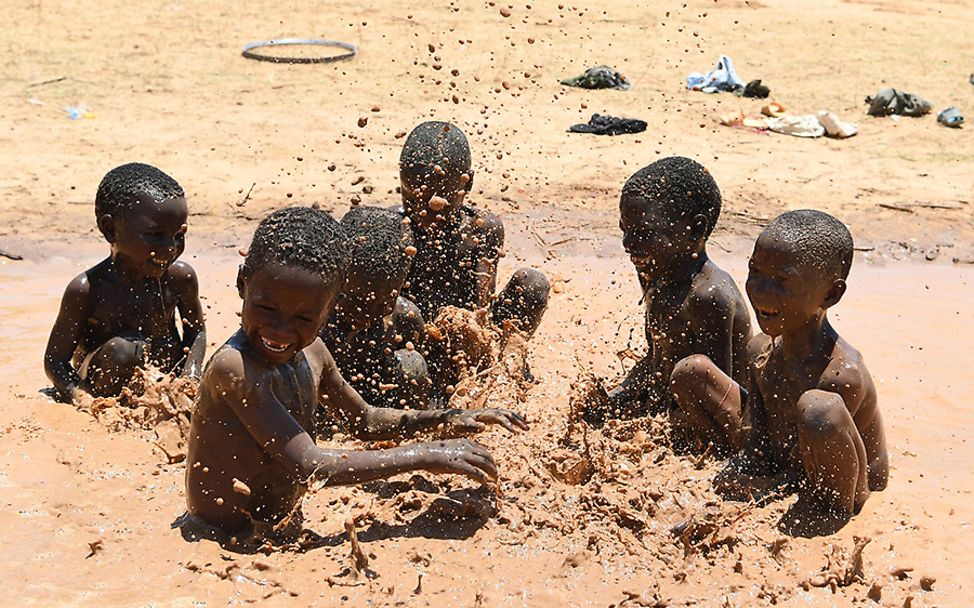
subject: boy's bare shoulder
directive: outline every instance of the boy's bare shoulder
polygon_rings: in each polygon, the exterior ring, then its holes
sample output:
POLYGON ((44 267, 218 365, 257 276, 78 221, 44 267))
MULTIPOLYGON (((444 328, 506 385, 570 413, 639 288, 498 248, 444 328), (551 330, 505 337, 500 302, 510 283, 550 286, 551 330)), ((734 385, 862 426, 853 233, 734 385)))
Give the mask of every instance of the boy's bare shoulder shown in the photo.
POLYGON ((181 287, 189 287, 196 288, 198 285, 198 277, 193 267, 189 264, 181 260, 177 260, 169 266, 166 274, 167 280, 171 281, 174 285, 181 287))
POLYGON ((109 278, 111 262, 110 258, 107 258, 76 276, 68 285, 66 289, 66 294, 81 296, 85 296, 99 291, 99 287, 109 278))
POLYGON ((309 345, 302 352, 307 361, 315 382, 319 383, 323 374, 326 370, 331 370, 337 366, 333 357, 319 336, 309 345))
POLYGON ((66 287, 64 294, 65 299, 69 298, 76 301, 86 301, 89 297, 93 290, 92 281, 89 276, 90 270, 81 273, 71 280, 66 287))
POLYGON ((503 222, 500 217, 489 211, 466 205, 464 205, 463 210, 465 214, 465 219, 464 223, 468 233, 479 235, 481 239, 499 240, 502 242, 504 238, 504 227, 503 222))
POLYGON ((201 382, 203 387, 208 387, 217 392, 220 396, 235 395, 242 396, 245 378, 247 377, 247 362, 248 354, 237 336, 233 336, 212 355, 210 359, 201 382))
POLYGON ((711 262, 700 274, 699 278, 694 283, 691 296, 694 304, 694 310, 696 314, 716 314, 722 317, 735 314, 741 310, 747 310, 744 304, 743 297, 732 277, 722 269, 711 262))

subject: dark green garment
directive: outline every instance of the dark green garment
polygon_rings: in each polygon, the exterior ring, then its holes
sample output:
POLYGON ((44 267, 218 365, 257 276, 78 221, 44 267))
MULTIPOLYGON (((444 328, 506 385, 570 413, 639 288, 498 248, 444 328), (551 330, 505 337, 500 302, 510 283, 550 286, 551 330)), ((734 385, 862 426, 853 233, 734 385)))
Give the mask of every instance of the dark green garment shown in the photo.
POLYGON ((590 89, 602 89, 611 88, 619 90, 628 90, 631 86, 628 80, 621 74, 613 69, 606 66, 599 66, 587 69, 583 75, 577 77, 561 80, 561 84, 568 86, 590 89))

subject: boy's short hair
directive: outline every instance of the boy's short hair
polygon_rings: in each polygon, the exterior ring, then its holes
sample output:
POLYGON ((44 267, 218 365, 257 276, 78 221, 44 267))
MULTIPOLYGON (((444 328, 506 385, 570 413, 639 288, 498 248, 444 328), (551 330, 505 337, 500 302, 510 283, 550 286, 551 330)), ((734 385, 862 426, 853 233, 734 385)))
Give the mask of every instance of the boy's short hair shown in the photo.
POLYGON ((854 253, 854 242, 850 231, 840 220, 825 212, 809 209, 803 209, 786 212, 776 217, 762 233, 763 236, 788 244, 801 266, 820 269, 830 279, 846 279, 850 271, 854 253))
POLYGON ((406 253, 406 248, 413 244, 412 232, 403 221, 403 217, 395 211, 378 207, 360 206, 349 210, 342 219, 340 224, 348 239, 351 258, 348 275, 371 280, 387 281, 399 276, 404 276, 411 262, 411 256, 406 253))
POLYGON ((95 202, 95 213, 97 218, 107 214, 114 215, 121 210, 131 206, 140 196, 148 196, 159 202, 172 198, 185 196, 183 188, 170 176, 154 166, 142 163, 128 163, 110 170, 103 178, 98 187, 95 202))
POLYGON ((407 137, 400 156, 400 172, 409 176, 434 179, 435 167, 439 166, 443 173, 443 178, 455 178, 469 170, 471 166, 471 154, 468 140, 460 128, 451 123, 439 121, 428 121, 416 126, 407 137))
POLYGON ((244 263, 244 273, 251 274, 271 262, 285 266, 299 268, 319 276, 328 282, 343 281, 349 264, 349 250, 346 236, 340 225, 329 213, 308 207, 290 207, 275 211, 263 219, 256 229, 244 263))
POLYGON ((642 198, 664 207, 669 211, 675 211, 688 220, 699 214, 704 215, 708 222, 707 231, 703 238, 709 237, 720 215, 722 198, 719 188, 708 170, 696 161, 683 157, 668 157, 657 161, 639 170, 628 179, 622 190, 622 197, 631 196, 642 198))

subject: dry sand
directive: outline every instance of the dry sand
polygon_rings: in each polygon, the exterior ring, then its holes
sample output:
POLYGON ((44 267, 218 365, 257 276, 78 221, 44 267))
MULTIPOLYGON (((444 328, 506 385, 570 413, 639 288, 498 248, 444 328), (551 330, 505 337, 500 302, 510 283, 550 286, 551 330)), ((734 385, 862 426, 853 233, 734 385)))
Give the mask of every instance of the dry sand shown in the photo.
POLYGON ((27 259, 0 262, 0 363, 0 523, 8 549, 0 560, 6 605, 235 605, 262 598, 293 605, 625 606, 656 605, 871 605, 870 586, 881 583, 881 605, 967 606, 974 551, 970 508, 974 477, 970 376, 974 223, 973 131, 944 129, 931 117, 899 120, 866 118, 862 98, 883 86, 897 86, 974 115, 970 34, 974 3, 872 2, 669 2, 633 7, 629 3, 517 4, 462 3, 412 6, 390 0, 372 3, 148 3, 122 9, 107 3, 34 3, 4 7, 0 157, 0 249, 27 259), (169 464, 149 431, 109 429, 91 416, 43 396, 42 351, 65 284, 108 251, 94 230, 91 200, 106 169, 137 159, 164 167, 188 189, 192 216, 186 259, 200 272, 210 340, 219 344, 236 326, 235 266, 258 217, 282 204, 316 204, 340 214, 353 202, 393 204, 400 133, 429 117, 453 120, 470 135, 477 169, 473 201, 502 215, 510 231, 503 276, 524 262, 546 269, 559 287, 531 349, 531 368, 541 381, 521 405, 534 427, 513 439, 493 430, 482 437, 502 466, 502 494, 496 502, 461 480, 430 477, 319 491, 306 499, 304 525, 323 538, 306 552, 241 553, 172 528, 184 510, 182 464, 169 464), (563 447, 572 383, 582 371, 617 375, 619 350, 642 348, 637 282, 618 243, 615 209, 619 185, 638 167, 670 153, 695 156, 712 170, 726 196, 711 254, 742 281, 750 242, 762 222, 785 209, 818 206, 848 221, 861 248, 846 298, 833 312, 838 330, 863 352, 879 387, 893 461, 890 488, 871 497, 861 514, 835 535, 810 539, 783 535, 776 526, 794 498, 755 508, 714 501, 709 482, 717 466, 671 455, 659 425, 645 421, 588 435, 588 483, 573 486, 557 478, 583 458, 579 435, 563 447), (861 134, 849 141, 805 140, 720 127, 714 116, 735 108, 755 112, 760 102, 683 91, 685 72, 708 70, 721 51, 731 55, 744 79, 762 78, 786 107, 809 112, 827 108, 860 123, 861 134), (362 45, 356 60, 328 66, 275 66, 240 59, 239 48, 252 39, 289 36, 335 37, 362 45), (594 111, 644 118, 650 129, 642 135, 604 139, 564 133, 594 111), (556 82, 598 62, 614 65, 635 83, 629 92, 567 90, 556 82), (344 523, 353 517, 372 577, 344 575, 351 552, 344 523), (862 576, 847 568, 856 537, 871 538, 862 553, 862 576), (85 103, 97 118, 69 121, 61 106, 85 103), (834 577, 822 576, 832 557, 834 577))

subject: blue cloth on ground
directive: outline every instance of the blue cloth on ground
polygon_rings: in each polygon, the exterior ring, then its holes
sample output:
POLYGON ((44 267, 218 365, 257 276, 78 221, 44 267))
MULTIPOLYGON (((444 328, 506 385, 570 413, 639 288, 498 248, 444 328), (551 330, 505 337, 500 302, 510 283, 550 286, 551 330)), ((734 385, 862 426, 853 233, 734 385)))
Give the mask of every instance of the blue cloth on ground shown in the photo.
POLYGON ((744 83, 734 70, 732 59, 725 55, 720 55, 718 60, 713 70, 707 74, 691 73, 687 75, 687 89, 700 91, 706 93, 714 93, 722 91, 735 91, 745 87, 744 83))

